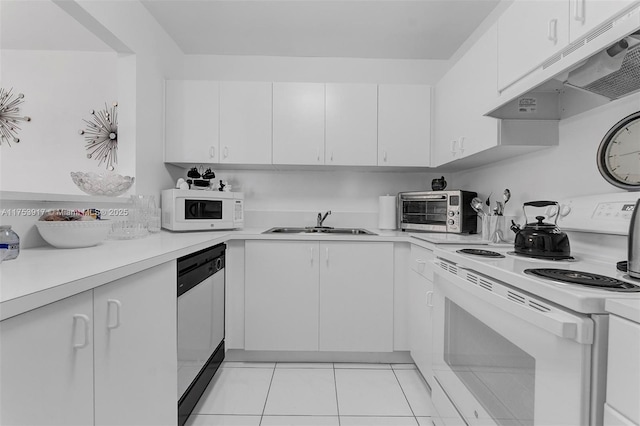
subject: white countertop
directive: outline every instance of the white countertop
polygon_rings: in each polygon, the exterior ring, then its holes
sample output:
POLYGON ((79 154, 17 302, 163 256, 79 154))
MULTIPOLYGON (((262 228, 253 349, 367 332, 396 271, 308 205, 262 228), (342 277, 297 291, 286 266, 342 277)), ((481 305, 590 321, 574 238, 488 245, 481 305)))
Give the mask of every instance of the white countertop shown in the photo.
POLYGON ((616 299, 610 299, 606 301, 605 308, 608 312, 640 324, 640 300, 616 299))
POLYGON ((270 240, 369 241, 404 242, 422 245, 433 244, 460 244, 466 242, 479 244, 479 237, 475 235, 461 235, 430 233, 409 233, 370 229, 378 235, 294 234, 283 235, 273 234, 262 234, 265 228, 229 231, 175 232, 162 231, 140 239, 126 240, 108 240, 94 247, 75 249, 57 249, 50 246, 22 250, 18 258, 0 263, 0 320, 4 319, 93 288, 202 249, 231 240, 266 239, 270 240))

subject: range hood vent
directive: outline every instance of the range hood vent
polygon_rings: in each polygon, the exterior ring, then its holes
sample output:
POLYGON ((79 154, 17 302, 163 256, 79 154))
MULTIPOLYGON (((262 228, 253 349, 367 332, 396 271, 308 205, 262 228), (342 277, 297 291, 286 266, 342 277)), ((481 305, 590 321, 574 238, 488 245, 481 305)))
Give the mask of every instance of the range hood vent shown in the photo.
POLYGON ((640 90, 640 40, 637 39, 638 32, 594 56, 579 67, 570 72, 566 81, 566 85, 597 94, 611 100, 615 100, 640 90))

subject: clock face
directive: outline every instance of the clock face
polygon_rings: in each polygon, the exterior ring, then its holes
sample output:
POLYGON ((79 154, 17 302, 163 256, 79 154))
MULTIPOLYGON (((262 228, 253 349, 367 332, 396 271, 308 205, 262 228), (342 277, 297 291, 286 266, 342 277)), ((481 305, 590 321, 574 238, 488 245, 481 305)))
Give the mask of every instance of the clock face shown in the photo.
POLYGON ((612 127, 602 140, 598 152, 598 168, 603 177, 610 183, 618 187, 630 190, 640 190, 640 111, 625 118, 612 127))

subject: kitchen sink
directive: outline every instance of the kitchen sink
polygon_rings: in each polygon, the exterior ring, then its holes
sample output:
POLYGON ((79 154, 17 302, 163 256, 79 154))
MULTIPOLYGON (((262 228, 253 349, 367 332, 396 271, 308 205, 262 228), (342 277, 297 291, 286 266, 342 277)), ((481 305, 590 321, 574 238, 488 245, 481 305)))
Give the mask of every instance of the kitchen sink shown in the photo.
POLYGON ((307 227, 303 228, 297 227, 274 227, 262 233, 265 234, 310 234, 314 233, 319 234, 339 234, 346 235, 344 234, 359 235, 378 235, 363 228, 342 228, 320 227, 307 227))

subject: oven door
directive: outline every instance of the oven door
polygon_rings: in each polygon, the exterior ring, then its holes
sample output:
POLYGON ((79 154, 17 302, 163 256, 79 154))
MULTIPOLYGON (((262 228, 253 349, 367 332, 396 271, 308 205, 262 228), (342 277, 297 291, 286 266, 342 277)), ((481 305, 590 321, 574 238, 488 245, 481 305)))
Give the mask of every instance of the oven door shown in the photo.
POLYGON ((581 316, 532 297, 528 294, 438 258, 435 269, 434 316, 434 375, 451 401, 469 425, 585 425, 589 423, 589 400, 591 349, 593 337, 593 322, 588 316, 581 316))
POLYGON ((447 227, 447 219, 448 199, 447 195, 439 195, 437 196, 420 197, 412 198, 402 199, 401 223, 409 229, 413 229, 439 231, 446 231, 447 227))

